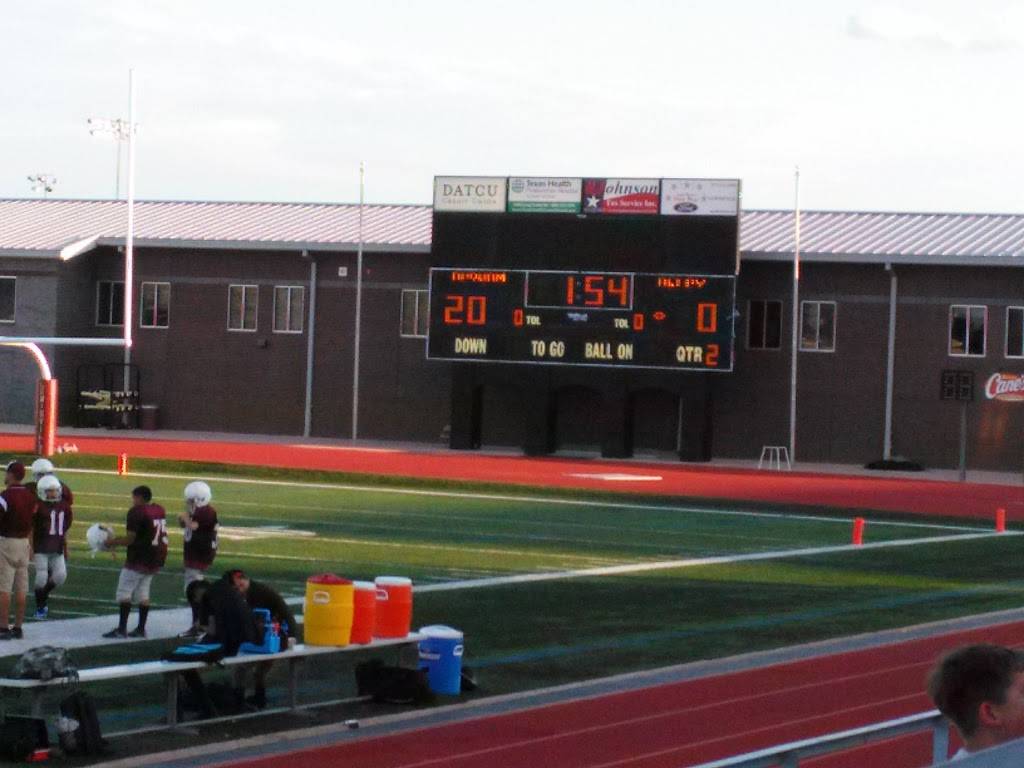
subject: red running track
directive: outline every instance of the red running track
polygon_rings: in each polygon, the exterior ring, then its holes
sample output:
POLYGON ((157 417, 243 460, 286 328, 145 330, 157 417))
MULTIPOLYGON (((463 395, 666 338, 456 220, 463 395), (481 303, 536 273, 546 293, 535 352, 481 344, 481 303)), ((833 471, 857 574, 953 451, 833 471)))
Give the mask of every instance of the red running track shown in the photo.
MULTIPOLYGON (((941 652, 966 642, 985 641, 1017 646, 1024 644, 1024 623, 1013 623, 836 655, 828 655, 746 671, 535 708, 517 712, 289 753, 288 763, 337 768, 540 768, 677 768, 784 743, 925 711, 932 707, 923 691, 926 674, 941 652)), ((931 734, 918 734, 802 763, 823 768, 852 768, 867 765, 895 768, 928 765, 931 758, 931 734)), ((218 764, 227 768, 277 768, 280 755, 218 764)))
MULTIPOLYGON (((1008 521, 1024 521, 1024 486, 959 483, 878 476, 861 476, 774 472, 650 463, 484 455, 458 452, 427 452, 306 444, 166 440, 134 437, 127 433, 112 437, 72 437, 80 452, 113 456, 124 452, 133 457, 158 458, 398 476, 551 487, 569 487, 674 496, 899 511, 993 520, 997 507, 1006 509, 1008 521)), ((31 452, 33 440, 28 434, 0 434, 0 444, 12 451, 31 452)))

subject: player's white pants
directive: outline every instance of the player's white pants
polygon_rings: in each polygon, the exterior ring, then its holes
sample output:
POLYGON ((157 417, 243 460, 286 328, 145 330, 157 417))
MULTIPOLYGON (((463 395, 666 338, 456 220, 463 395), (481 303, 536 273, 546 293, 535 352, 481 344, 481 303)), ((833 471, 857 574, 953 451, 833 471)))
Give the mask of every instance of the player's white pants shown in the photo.
POLYGON ((205 580, 205 570, 195 569, 196 568, 184 567, 184 587, 186 594, 190 584, 196 581, 205 580))
POLYGON ((37 554, 33 558, 35 569, 35 589, 42 589, 46 587, 48 581, 52 581, 56 587, 61 586, 66 580, 67 575, 66 562, 63 554, 37 554))

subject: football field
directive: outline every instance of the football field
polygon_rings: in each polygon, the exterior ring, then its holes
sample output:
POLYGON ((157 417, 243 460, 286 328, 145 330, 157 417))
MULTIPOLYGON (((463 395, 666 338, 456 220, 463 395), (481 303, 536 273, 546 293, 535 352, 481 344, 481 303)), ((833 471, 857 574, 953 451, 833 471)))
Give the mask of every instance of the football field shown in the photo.
MULTIPOLYGON (((253 469, 199 468, 187 475, 180 464, 154 462, 126 478, 95 469, 64 470, 63 476, 75 494, 68 583, 51 598, 51 618, 111 614, 120 558, 89 554, 83 533, 95 521, 122 529, 132 487, 146 482, 173 521, 181 507, 182 487, 197 476, 210 482, 221 525, 216 573, 237 566, 294 598, 303 595, 307 576, 325 571, 360 580, 385 575, 410 576, 416 585, 414 624, 446 623, 466 632, 467 663, 480 670, 491 692, 506 691, 785 645, 1021 605, 1024 571, 1017 532, 997 536, 982 522, 868 514, 864 546, 850 546, 852 513, 822 509, 731 508, 633 496, 423 483, 400 486, 354 483, 342 476, 279 476, 253 469)), ((181 536, 173 524, 169 563, 153 584, 154 607, 182 606, 181 536)))

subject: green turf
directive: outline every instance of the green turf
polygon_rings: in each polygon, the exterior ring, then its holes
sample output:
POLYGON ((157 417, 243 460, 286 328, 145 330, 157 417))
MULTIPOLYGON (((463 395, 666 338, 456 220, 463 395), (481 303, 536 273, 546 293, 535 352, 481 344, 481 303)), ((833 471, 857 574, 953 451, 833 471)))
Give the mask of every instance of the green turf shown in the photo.
MULTIPOLYGON (((121 561, 106 555, 90 557, 83 538, 88 524, 101 521, 122 529, 132 487, 145 481, 173 518, 181 508, 181 489, 190 478, 209 479, 223 528, 216 570, 239 566, 291 596, 302 595, 309 574, 326 571, 361 580, 384 574, 411 576, 418 585, 697 558, 746 556, 849 544, 851 515, 833 510, 697 507, 692 502, 572 492, 418 483, 388 489, 382 481, 363 487, 319 487, 312 483, 354 484, 353 477, 324 475, 296 478, 296 473, 256 472, 254 482, 227 482, 223 476, 249 474, 244 468, 159 477, 183 470, 182 464, 150 462, 127 477, 95 473, 64 473, 76 499, 68 583, 51 598, 52 618, 113 612, 112 596, 121 561)), ((923 539, 964 532, 925 525, 919 516, 868 515, 867 543, 909 539, 909 546, 674 567, 663 570, 418 593, 413 624, 446 623, 466 632, 467 661, 477 667, 486 693, 495 693, 733 654, 1020 605, 1024 589, 1023 539, 1013 536, 935 543, 923 539)), ((153 582, 155 606, 181 606, 181 540, 172 524, 172 546, 167 568, 153 582)), ((109 659, 152 658, 168 643, 131 644, 118 651, 87 649, 74 652, 80 666, 108 663, 109 659)))

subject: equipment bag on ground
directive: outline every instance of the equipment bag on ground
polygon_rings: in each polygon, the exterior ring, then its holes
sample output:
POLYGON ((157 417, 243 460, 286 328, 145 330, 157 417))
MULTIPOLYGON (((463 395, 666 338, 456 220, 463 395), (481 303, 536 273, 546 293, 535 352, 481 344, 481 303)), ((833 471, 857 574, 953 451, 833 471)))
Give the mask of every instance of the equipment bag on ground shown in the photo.
POLYGON ((426 673, 422 670, 388 666, 379 659, 372 659, 357 665, 355 671, 358 695, 371 697, 376 703, 403 704, 421 704, 433 702, 436 697, 429 687, 426 673))
POLYGON ((42 751, 45 760, 49 744, 45 721, 40 718, 9 716, 0 725, 0 759, 19 762, 30 761, 37 751, 42 751))
POLYGON ((102 754, 106 749, 107 743, 102 737, 95 704, 91 696, 83 691, 78 691, 60 702, 60 714, 68 720, 77 722, 77 726, 61 735, 61 746, 67 753, 79 755, 91 755, 102 754))

